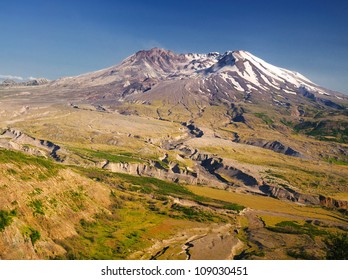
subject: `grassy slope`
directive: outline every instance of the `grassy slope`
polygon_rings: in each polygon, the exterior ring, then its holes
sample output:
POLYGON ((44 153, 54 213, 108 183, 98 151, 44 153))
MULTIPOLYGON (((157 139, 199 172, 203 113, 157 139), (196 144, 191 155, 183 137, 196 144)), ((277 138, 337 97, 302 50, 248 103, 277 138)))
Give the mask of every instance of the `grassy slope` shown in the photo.
MULTIPOLYGON (((1 221, 4 234, 10 234, 18 231, 23 241, 26 246, 34 246, 37 258, 126 259, 131 253, 150 246, 154 239, 168 238, 179 230, 185 230, 199 225, 206 226, 212 223, 227 221, 221 215, 179 206, 173 206, 168 196, 175 196, 200 199, 182 186, 153 178, 139 177, 122 174, 116 174, 96 169, 91 169, 64 167, 49 160, 25 155, 19 152, 0 150, 1 166, 0 186, 3 194, 0 200, 2 215, 1 221), (53 252, 49 250, 48 243, 52 248, 61 246, 53 252), (43 173, 44 177, 32 176, 43 173), (164 232, 162 224, 166 224, 164 232), (158 232, 155 228, 162 228, 158 232), (62 247, 66 250, 64 254, 62 247)), ((221 207, 232 207, 234 204, 220 202, 221 207)), ((218 200, 209 200, 201 198, 207 203, 217 204, 218 200)), ((0 249, 7 245, 0 242, 0 249)), ((11 256, 4 251, 4 258, 11 256)), ((15 254, 10 258, 22 258, 15 254)))
POLYGON ((230 192, 206 187, 192 186, 188 186, 189 190, 198 195, 221 200, 232 203, 240 204, 253 209, 273 212, 277 213, 281 216, 286 217, 287 214, 297 216, 304 218, 323 219, 337 222, 342 220, 342 216, 341 214, 326 210, 319 207, 300 206, 293 203, 278 200, 273 198, 267 197, 230 192))

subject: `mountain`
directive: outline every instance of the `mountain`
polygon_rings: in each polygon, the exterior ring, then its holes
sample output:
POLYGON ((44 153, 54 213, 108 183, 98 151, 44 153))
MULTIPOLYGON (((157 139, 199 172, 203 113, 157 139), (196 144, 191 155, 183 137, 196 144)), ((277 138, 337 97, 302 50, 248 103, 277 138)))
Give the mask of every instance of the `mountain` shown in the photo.
POLYGON ((35 86, 48 84, 51 81, 45 78, 31 78, 30 80, 26 81, 16 82, 15 80, 7 79, 3 81, 0 85, 1 86, 12 86, 10 87, 19 86, 35 86))
MULTIPOLYGON (((313 135, 318 138, 342 141, 348 140, 344 129, 348 124, 346 119, 348 104, 348 96, 317 85, 304 76, 296 72, 274 66, 246 51, 228 51, 222 54, 215 52, 204 54, 177 54, 172 51, 156 48, 135 53, 116 66, 74 77, 63 78, 55 81, 48 86, 61 99, 67 99, 74 103, 88 103, 98 108, 117 110, 124 114, 133 114, 156 117, 162 119, 185 122, 201 122, 203 126, 215 122, 216 126, 239 122, 245 123, 249 128, 259 129, 259 125, 255 121, 255 116, 270 124, 280 122, 276 129, 285 130, 284 126, 301 133, 313 135), (212 110, 212 106, 216 106, 214 112, 215 121, 211 120, 212 116, 207 113, 212 110)), ((255 142, 255 139, 237 137, 236 141, 242 141, 259 145, 269 145, 264 140, 255 142)))
POLYGON ((2 81, 1 85, 6 86, 11 86, 16 85, 16 81, 15 81, 11 79, 6 79, 2 81))
POLYGON ((228 51, 223 54, 214 52, 206 54, 180 54, 157 48, 146 51, 140 51, 126 59, 118 65, 105 69, 75 77, 63 78, 53 82, 52 87, 63 87, 76 90, 89 89, 87 98, 95 100, 137 100, 150 101, 156 99, 167 99, 173 101, 183 99, 188 94, 192 94, 192 98, 199 100, 212 101, 233 102, 246 99, 250 102, 266 102, 281 106, 288 106, 288 102, 303 97, 331 107, 341 107, 334 101, 348 100, 345 95, 329 90, 317 85, 299 73, 274 66, 268 63, 246 51, 228 51))
POLYGON ((51 81, 46 78, 33 78, 23 84, 29 86, 42 85, 47 84, 51 81))

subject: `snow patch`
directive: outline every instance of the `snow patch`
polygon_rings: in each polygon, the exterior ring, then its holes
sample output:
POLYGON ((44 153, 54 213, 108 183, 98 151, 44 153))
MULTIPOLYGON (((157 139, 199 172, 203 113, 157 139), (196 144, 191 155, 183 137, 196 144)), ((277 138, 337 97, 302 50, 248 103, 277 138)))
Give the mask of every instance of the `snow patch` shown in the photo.
POLYGON ((283 89, 281 90, 283 91, 290 94, 297 95, 297 93, 296 92, 283 89))
POLYGON ((229 81, 232 83, 233 87, 239 91, 244 91, 244 88, 242 88, 238 81, 236 81, 233 77, 229 77, 229 81))

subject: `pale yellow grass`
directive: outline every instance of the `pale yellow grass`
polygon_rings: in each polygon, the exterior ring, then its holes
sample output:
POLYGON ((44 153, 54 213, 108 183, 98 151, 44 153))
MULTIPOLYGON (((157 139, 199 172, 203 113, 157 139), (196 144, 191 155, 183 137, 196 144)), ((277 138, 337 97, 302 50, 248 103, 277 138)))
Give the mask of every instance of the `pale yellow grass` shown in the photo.
POLYGON ((259 217, 261 218, 266 225, 267 226, 272 226, 272 227, 279 223, 283 221, 295 221, 299 224, 303 224, 306 222, 302 219, 290 218, 280 216, 276 216, 260 215, 259 217))
POLYGON ((268 197, 264 197, 260 196, 244 194, 215 189, 207 187, 192 186, 188 186, 189 190, 198 195, 233 203, 235 203, 257 210, 268 211, 272 212, 277 213, 281 216, 283 214, 286 216, 291 215, 308 218, 322 219, 336 221, 340 220, 340 215, 330 211, 317 207, 302 206, 289 202, 287 202, 268 197))

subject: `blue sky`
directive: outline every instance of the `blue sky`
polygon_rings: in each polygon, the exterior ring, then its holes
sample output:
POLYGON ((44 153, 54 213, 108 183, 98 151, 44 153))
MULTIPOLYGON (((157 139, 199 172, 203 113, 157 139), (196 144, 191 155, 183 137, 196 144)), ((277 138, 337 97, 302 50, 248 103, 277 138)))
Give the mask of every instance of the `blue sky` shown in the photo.
POLYGON ((342 0, 321 1, 296 0, 288 1, 283 0, 273 1, 269 0, 209 1, 163 1, 148 0, 108 1, 104 0, 94 1, 44 1, 40 0, 22 1, 0 1, 0 76, 11 75, 23 77, 46 77, 52 79, 64 76, 76 75, 104 68, 118 63, 126 57, 141 49, 147 49, 157 46, 179 52, 197 52, 201 53, 241 49, 246 50, 275 65, 302 73, 313 81, 328 88, 348 93, 348 1, 342 0))

